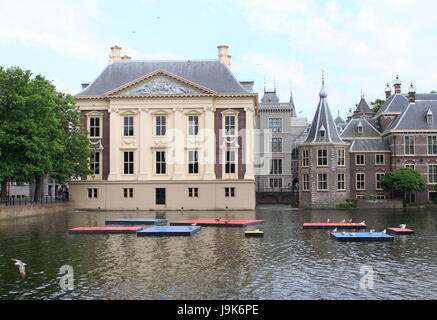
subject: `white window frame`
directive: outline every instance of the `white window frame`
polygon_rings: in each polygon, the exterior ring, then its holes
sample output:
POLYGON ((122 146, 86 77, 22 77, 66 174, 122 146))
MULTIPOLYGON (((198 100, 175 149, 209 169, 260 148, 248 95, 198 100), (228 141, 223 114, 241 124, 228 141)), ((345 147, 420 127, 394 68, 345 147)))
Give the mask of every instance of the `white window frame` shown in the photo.
POLYGON ((381 153, 377 153, 376 155, 375 153, 375 165, 385 165, 385 154, 381 153), (382 159, 383 161, 382 162, 378 162, 378 156, 380 156, 381 157, 382 155, 382 159))
POLYGON ((345 156, 346 158, 346 153, 345 148, 340 148, 338 149, 337 150, 337 166, 345 167, 344 166, 346 165, 346 161, 345 156), (339 161, 342 160, 342 162, 339 161))
POLYGON ((199 129, 200 119, 199 115, 189 115, 191 114, 187 115, 187 135, 190 136, 197 136, 199 132, 199 129), (190 121, 190 118, 197 119, 197 125, 195 121, 190 121))
POLYGON ((326 173, 318 173, 317 176, 317 190, 320 191, 327 191, 329 186, 328 183, 328 174, 326 173), (326 184, 326 188, 320 188, 320 184, 322 183, 326 184), (326 175, 326 180, 321 181, 320 177, 324 175, 325 177, 326 175))
POLYGON ((274 153, 282 153, 283 147, 283 138, 279 137, 272 137, 271 140, 271 152, 274 153), (276 149, 275 151, 275 146, 277 147, 276 149), (273 142, 276 141, 276 143, 273 142))
POLYGON ((166 153, 168 153, 164 150, 155 150, 154 152, 153 159, 154 169, 153 171, 155 175, 159 175, 160 176, 164 175, 164 176, 168 174, 167 165, 167 157, 166 153), (164 155, 164 159, 163 161, 161 156, 159 162, 157 159, 158 152, 159 153, 164 155), (162 168, 164 168, 164 172, 158 172, 158 164, 159 166, 159 171, 162 171, 162 168))
POLYGON ((304 149, 303 151, 302 149, 302 167, 309 167, 309 151, 308 149, 304 149))
POLYGON ((198 175, 200 170, 199 169, 199 154, 198 150, 188 150, 187 153, 187 174, 192 175, 198 175), (194 166, 193 167, 193 171, 195 171, 194 169, 197 167, 197 172, 190 172, 190 165, 194 166), (190 155, 193 154, 194 154, 194 158, 192 161, 190 155), (197 163, 197 166, 196 165, 197 163))
POLYGON ((428 154, 433 155, 437 155, 437 136, 433 136, 429 135, 431 136, 427 136, 427 150, 428 154), (432 140, 435 140, 435 143, 430 144, 430 141, 433 137, 434 139, 432 140))
POLYGON ((359 154, 355 154, 355 165, 358 166, 365 166, 366 161, 366 157, 365 154, 361 154, 361 153, 359 154), (359 156, 360 157, 362 156, 363 163, 358 163, 359 156))
POLYGON ((376 190, 381 191, 379 190, 383 190, 382 186, 381 185, 381 178, 378 180, 378 176, 382 176, 382 177, 385 176, 385 173, 380 173, 380 172, 375 174, 375 186, 376 190), (378 186, 378 182, 379 180, 379 188, 378 186))
MULTIPOLYGON (((355 188, 358 191, 365 191, 366 189, 366 180, 365 173, 356 173, 355 188), (363 188, 359 188, 358 181, 359 183, 358 176, 359 176, 363 175, 361 176, 363 176, 362 184, 363 188)), ((361 184, 361 179, 360 182, 361 184)))
MULTIPOLYGON (((131 150, 126 150, 122 152, 122 153, 123 175, 131 175, 135 174, 135 151, 131 150), (129 159, 126 163, 125 156, 126 153, 132 153, 132 159, 129 159), (129 165, 132 164, 132 172, 131 172, 126 173, 125 171, 125 167, 127 163, 128 167, 128 169, 131 169, 129 165)), ((129 158, 129 154, 128 157, 129 158)))
POLYGON ((344 172, 337 172, 337 190, 341 191, 345 191, 346 189, 346 173, 344 172), (339 179, 339 175, 342 175, 343 177, 343 179, 341 180, 339 179), (344 184, 343 185, 342 189, 341 187, 340 189, 340 183, 344 184))
POLYGON ((427 174, 428 178, 428 184, 435 185, 437 184, 437 164, 430 164, 426 165, 428 166, 427 174), (435 176, 435 179, 431 179, 431 171, 430 173, 431 167, 435 167, 435 173, 432 174, 435 176), (432 181, 433 180, 435 181, 432 181))
MULTIPOLYGON (((320 167, 327 167, 328 165, 329 153, 327 148, 318 148, 317 151, 317 166, 320 167), (326 151, 326 155, 324 155, 320 156, 319 152, 321 151, 326 151), (321 164, 320 165, 320 160, 326 159, 326 164, 321 164)), ((321 162, 323 163, 323 161, 321 162)))
POLYGON ((135 135, 135 117, 132 115, 124 115, 123 118, 123 136, 126 137, 134 137, 135 135), (129 134, 130 133, 130 129, 132 129, 132 134, 129 134), (128 123, 126 125, 126 119, 128 119, 128 123), (132 123, 130 123, 129 119, 132 119, 132 123), (128 134, 126 134, 126 130, 127 128, 127 132, 128 134))
POLYGON ((415 136, 411 135, 408 135, 404 136, 404 151, 405 155, 414 155, 415 153, 415 136), (407 145, 407 137, 408 138, 412 137, 412 147, 413 151, 414 152, 410 153, 410 144, 407 145), (408 153, 407 151, 407 147, 408 145, 408 153))
MULTIPOLYGON (((268 124, 267 122, 268 127, 268 131, 272 133, 282 133, 283 131, 283 118, 273 117, 272 118, 268 118, 268 124), (280 126, 280 127, 277 126, 273 127, 270 126, 271 120, 280 120, 280 126), (277 131, 278 129, 277 128, 281 128, 279 129, 281 130, 277 131), (273 130, 271 129, 275 129, 275 131, 273 130)), ((275 123, 279 123, 278 121, 275 121, 275 123)))
POLYGON ((303 173, 302 176, 302 191, 309 191, 310 189, 309 173, 303 173))
POLYGON ((281 158, 272 158, 274 159, 270 159, 270 175, 282 175, 283 173, 283 159, 281 158), (277 169, 275 173, 274 171, 273 168, 277 169), (277 164, 280 163, 280 166, 277 164), (276 165, 273 164, 276 163, 276 165))

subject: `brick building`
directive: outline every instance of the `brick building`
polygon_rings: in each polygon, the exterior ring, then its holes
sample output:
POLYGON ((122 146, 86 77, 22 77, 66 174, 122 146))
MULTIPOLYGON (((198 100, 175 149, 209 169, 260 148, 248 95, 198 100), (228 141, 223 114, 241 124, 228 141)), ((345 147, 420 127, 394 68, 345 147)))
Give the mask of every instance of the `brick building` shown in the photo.
POLYGON ((417 94, 412 83, 406 95, 401 92, 401 81, 396 77, 394 95, 389 85, 385 88, 386 98, 385 104, 374 114, 363 96, 344 126, 339 117, 333 123, 326 100, 326 92, 322 89, 320 102, 316 112, 310 134, 305 144, 299 148, 299 154, 302 165, 299 171, 301 180, 300 201, 302 207, 333 207, 345 198, 361 198, 370 194, 379 199, 401 196, 382 190, 380 180, 387 172, 407 167, 412 168, 421 173, 427 185, 426 191, 415 194, 411 200, 420 201, 437 198, 437 191, 433 190, 437 182, 437 122, 435 117, 437 113, 437 93, 417 94), (322 189, 326 184, 322 181, 327 181, 327 187, 322 189), (339 166, 344 161, 345 167, 339 166), (345 172, 346 178, 342 178, 345 172))

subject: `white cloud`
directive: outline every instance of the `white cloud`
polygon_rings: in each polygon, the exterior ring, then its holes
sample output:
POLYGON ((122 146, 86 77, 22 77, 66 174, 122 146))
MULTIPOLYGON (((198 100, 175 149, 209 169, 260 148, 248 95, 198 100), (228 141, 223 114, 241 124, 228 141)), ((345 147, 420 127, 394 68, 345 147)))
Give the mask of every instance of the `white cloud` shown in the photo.
POLYGON ((9 42, 17 42, 23 45, 41 48, 47 48, 67 57, 89 61, 99 61, 102 57, 102 48, 105 44, 101 37, 97 36, 94 31, 97 22, 102 19, 101 12, 99 8, 100 0, 94 0, 60 1, 52 0, 36 1, 30 0, 8 1, 0 1, 0 44, 6 44, 9 42))
MULTIPOLYGON (((282 0, 278 1, 246 0, 226 0, 230 3, 238 6, 245 21, 253 28, 254 32, 261 32, 267 36, 271 33, 285 36, 288 42, 283 44, 285 49, 268 58, 273 61, 272 71, 277 72, 278 79, 282 78, 283 68, 288 69, 286 64, 277 69, 274 64, 284 58, 283 52, 292 52, 291 61, 306 73, 299 76, 300 71, 292 70, 299 80, 315 83, 309 78, 315 76, 319 80, 318 72, 322 66, 327 70, 328 85, 331 89, 330 99, 333 104, 341 105, 342 110, 348 109, 358 97, 361 89, 365 92, 368 99, 382 98, 386 82, 392 82, 397 73, 401 78, 405 89, 409 85, 409 81, 413 80, 418 91, 426 92, 436 87, 437 76, 429 70, 437 70, 437 60, 434 53, 437 36, 434 31, 437 27, 437 21, 434 16, 437 8, 437 2, 424 0, 374 0, 330 1, 323 4, 315 0, 282 0)), ((312 99, 303 96, 304 104, 308 104, 312 99)))

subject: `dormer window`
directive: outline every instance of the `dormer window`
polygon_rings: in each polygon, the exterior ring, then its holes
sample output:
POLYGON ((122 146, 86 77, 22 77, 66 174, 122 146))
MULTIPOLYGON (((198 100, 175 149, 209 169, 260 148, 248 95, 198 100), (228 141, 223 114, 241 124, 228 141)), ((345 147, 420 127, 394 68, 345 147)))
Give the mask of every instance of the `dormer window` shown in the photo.
POLYGON ((431 110, 432 109, 429 109, 426 115, 426 120, 428 125, 432 125, 433 123, 433 114, 431 110))
POLYGON ((325 136, 325 131, 326 131, 323 125, 322 126, 320 129, 320 137, 324 138, 325 136))
POLYGON ((361 134, 359 135, 363 134, 363 126, 361 122, 360 121, 357 127, 357 130, 358 134, 361 134))

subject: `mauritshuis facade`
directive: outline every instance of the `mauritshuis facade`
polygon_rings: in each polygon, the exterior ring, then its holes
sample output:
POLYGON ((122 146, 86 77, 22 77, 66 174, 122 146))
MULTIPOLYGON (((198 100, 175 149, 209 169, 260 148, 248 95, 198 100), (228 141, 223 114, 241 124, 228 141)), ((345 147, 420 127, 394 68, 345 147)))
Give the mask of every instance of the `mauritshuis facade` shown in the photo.
POLYGON ((227 46, 218 46, 218 60, 152 61, 135 61, 126 56, 121 57, 121 47, 112 47, 109 64, 93 83, 83 85, 83 91, 75 97, 81 112, 82 124, 95 148, 91 161, 91 168, 95 174, 70 182, 71 198, 76 208, 107 209, 174 210, 255 209, 255 180, 253 166, 253 139, 258 100, 257 94, 252 92, 253 82, 238 82, 230 70, 231 59, 227 46))
POLYGON ((437 183, 437 122, 435 116, 437 112, 437 94, 417 94, 412 83, 407 94, 401 93, 401 81, 396 77, 394 94, 392 94, 390 86, 385 87, 386 101, 376 114, 372 111, 363 96, 352 115, 344 122, 339 116, 333 121, 327 101, 327 93, 323 86, 320 95, 320 102, 314 117, 308 139, 299 147, 299 170, 300 182, 299 199, 301 207, 333 208, 340 202, 348 198, 362 198, 369 193, 379 199, 387 199, 393 196, 398 197, 403 195, 386 192, 381 188, 381 179, 387 172, 407 167, 417 170, 424 178, 427 188, 424 192, 417 193, 412 200, 422 201, 437 198, 437 193, 434 187, 437 183))

